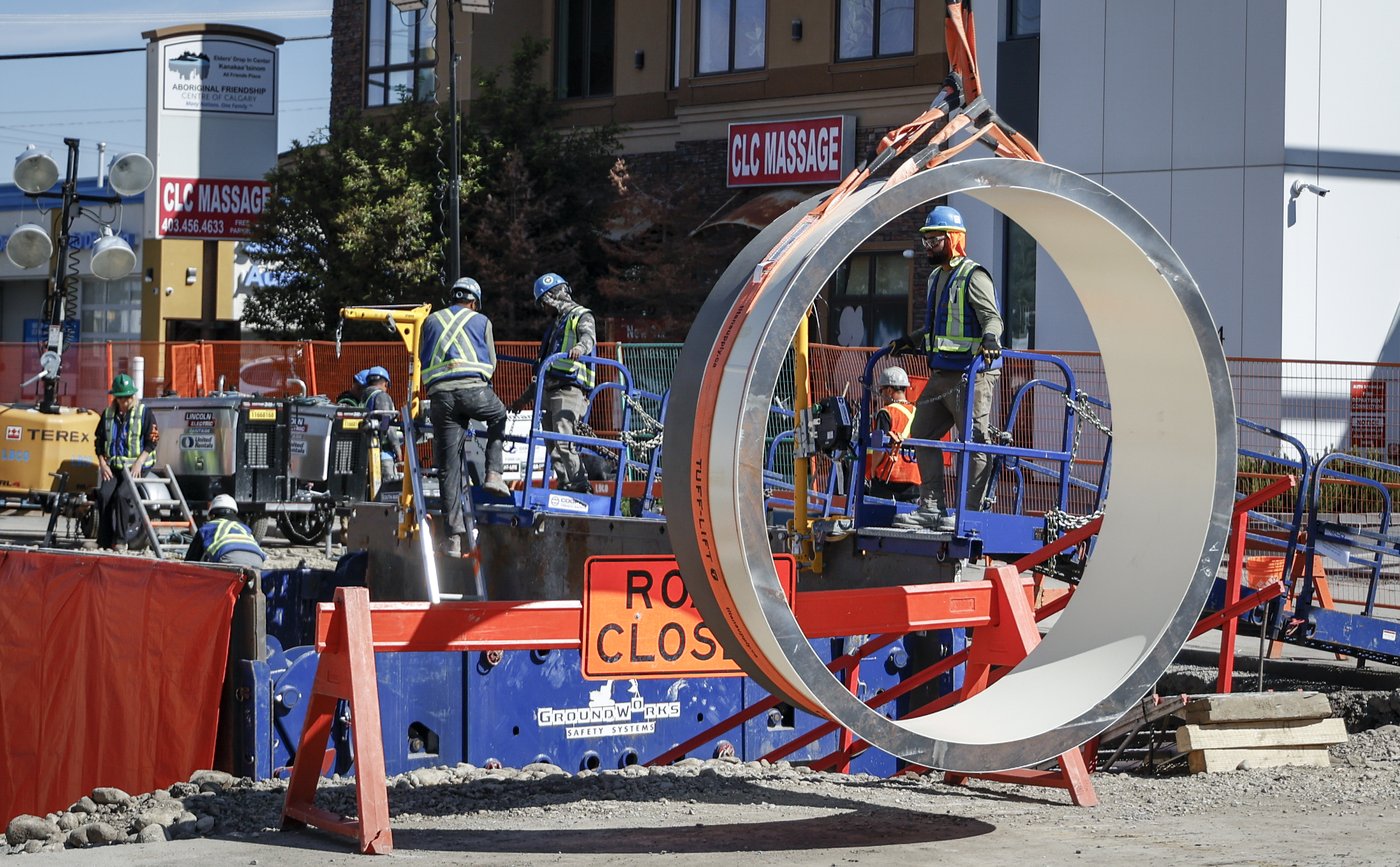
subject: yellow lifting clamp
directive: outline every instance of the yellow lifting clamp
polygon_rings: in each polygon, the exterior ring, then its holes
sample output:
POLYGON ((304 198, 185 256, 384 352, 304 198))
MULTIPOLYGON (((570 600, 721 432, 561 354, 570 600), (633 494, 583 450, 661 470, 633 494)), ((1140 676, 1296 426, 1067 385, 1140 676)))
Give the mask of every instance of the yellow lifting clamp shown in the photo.
MULTIPOLYGON (((405 405, 410 416, 416 420, 420 409, 419 390, 421 383, 421 368, 419 362, 419 350, 423 325, 434 309, 429 302, 417 305, 391 305, 346 307, 341 309, 342 320, 382 322, 403 341, 409 356, 409 373, 405 405)), ((407 539, 418 530, 414 507, 417 481, 413 473, 405 473, 400 499, 400 523, 398 533, 399 539, 407 539)), ((340 336, 337 332, 337 357, 340 349, 340 336)), ((416 443, 408 442, 406 448, 415 448, 416 443)))

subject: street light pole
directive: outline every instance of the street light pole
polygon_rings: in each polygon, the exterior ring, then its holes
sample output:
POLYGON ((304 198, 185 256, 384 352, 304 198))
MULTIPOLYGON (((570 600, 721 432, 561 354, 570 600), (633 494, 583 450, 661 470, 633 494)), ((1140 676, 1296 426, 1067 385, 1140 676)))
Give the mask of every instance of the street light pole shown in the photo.
POLYGON ((454 8, 458 0, 448 0, 449 82, 449 98, 452 123, 451 140, 449 215, 449 239, 448 286, 454 285, 461 275, 460 186, 460 111, 456 90, 458 57, 456 49, 454 8))

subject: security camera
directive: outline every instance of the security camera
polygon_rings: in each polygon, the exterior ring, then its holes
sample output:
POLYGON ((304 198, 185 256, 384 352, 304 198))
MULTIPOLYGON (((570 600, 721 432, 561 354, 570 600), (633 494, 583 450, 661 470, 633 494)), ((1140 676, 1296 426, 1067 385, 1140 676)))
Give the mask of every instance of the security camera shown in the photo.
POLYGON ((1331 190, 1310 183, 1306 183, 1301 180, 1295 180, 1291 187, 1291 199, 1296 199, 1305 191, 1310 192, 1322 197, 1326 196, 1331 190))

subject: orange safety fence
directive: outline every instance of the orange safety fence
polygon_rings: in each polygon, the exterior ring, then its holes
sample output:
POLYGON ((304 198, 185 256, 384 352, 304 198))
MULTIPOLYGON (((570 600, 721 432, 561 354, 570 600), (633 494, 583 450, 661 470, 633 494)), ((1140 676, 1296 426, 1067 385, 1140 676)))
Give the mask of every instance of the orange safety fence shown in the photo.
MULTIPOLYGON (((150 397, 172 391, 193 397, 222 387, 270 397, 297 394, 303 381, 308 391, 334 397, 350 387, 353 373, 377 364, 389 370, 397 401, 408 371, 406 350, 398 341, 342 343, 338 355, 333 341, 244 341, 177 343, 126 341, 76 343, 67 348, 59 388, 59 403, 98 409, 107 403, 107 389, 114 373, 132 373, 136 357, 144 359, 143 393, 150 397)), ((1400 364, 1276 359, 1230 358, 1237 414, 1300 438, 1315 459, 1332 448, 1392 462, 1400 462, 1400 364)), ((814 398, 836 394, 859 395, 858 379, 871 348, 813 344, 811 358, 814 398)), ((597 354, 626 362, 638 382, 659 393, 668 386, 679 344, 600 343, 597 354)), ((42 392, 41 383, 19 384, 38 373, 41 345, 0 342, 0 401, 34 400, 42 392)), ((1013 434, 1016 444, 1037 448, 1058 443, 1063 414, 1050 393, 1039 390, 1029 406, 1023 406, 1013 434)), ((1058 380, 1059 374, 1044 362, 1009 361, 1004 369, 993 419, 1005 419, 1016 387, 1036 377, 1058 380)), ((1081 390, 1111 401, 1100 357, 1093 352, 1054 352, 1073 369, 1081 390)), ((494 385, 507 405, 527 391, 533 365, 502 362, 494 385)), ((601 432, 617 429, 622 401, 614 395, 593 408, 593 426, 601 432)), ((1106 441, 1093 426, 1086 428, 1078 457, 1081 462, 1098 460, 1106 441)), ((500 341, 498 353, 533 360, 538 346, 534 341, 500 341)), ((1278 444, 1245 430, 1241 444, 1260 451, 1277 452, 1278 444)), ((898 359, 911 376, 927 376, 926 364, 916 356, 898 359)), ((778 399, 791 399, 790 372, 778 381, 778 399)), ((602 365, 598 380, 615 381, 616 370, 602 365)), ((782 428, 776 418, 770 436, 782 428)))
POLYGON ((98 786, 113 786, 129 792, 146 792, 188 779, 192 771, 213 767, 221 692, 225 675, 233 606, 245 580, 241 573, 191 564, 122 557, 0 550, 0 584, 6 597, 0 612, 0 738, 5 758, 0 764, 0 824, 21 813, 41 815, 63 809, 98 786))

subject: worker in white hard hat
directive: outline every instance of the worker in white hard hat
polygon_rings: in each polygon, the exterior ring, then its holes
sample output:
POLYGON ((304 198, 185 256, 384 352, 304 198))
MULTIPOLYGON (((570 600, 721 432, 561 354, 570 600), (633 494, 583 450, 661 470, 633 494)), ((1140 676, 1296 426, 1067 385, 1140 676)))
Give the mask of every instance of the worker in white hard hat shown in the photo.
POLYGON ((219 494, 211 501, 208 512, 208 520, 202 525, 186 552, 184 560, 239 565, 260 569, 267 557, 249 527, 238 520, 238 509, 236 501, 228 494, 219 494))
POLYGON ((503 479, 503 441, 509 412, 491 386, 497 361, 493 329, 489 318, 481 311, 483 291, 478 281, 467 276, 456 281, 449 291, 451 305, 432 314, 424 323, 420 351, 422 384, 430 400, 429 410, 434 432, 434 461, 439 470, 447 533, 440 550, 449 556, 461 556, 466 533, 462 496, 464 486, 462 451, 464 432, 474 420, 487 425, 486 474, 481 490, 495 497, 508 498, 511 494, 503 479))
POLYGON ((916 406, 906 398, 910 383, 907 372, 899 366, 891 365, 882 370, 877 380, 878 394, 883 404, 874 417, 874 430, 883 432, 889 441, 890 449, 870 449, 866 456, 867 492, 873 496, 907 502, 917 500, 920 479, 919 470, 912 451, 901 448, 902 442, 909 437, 916 406))

